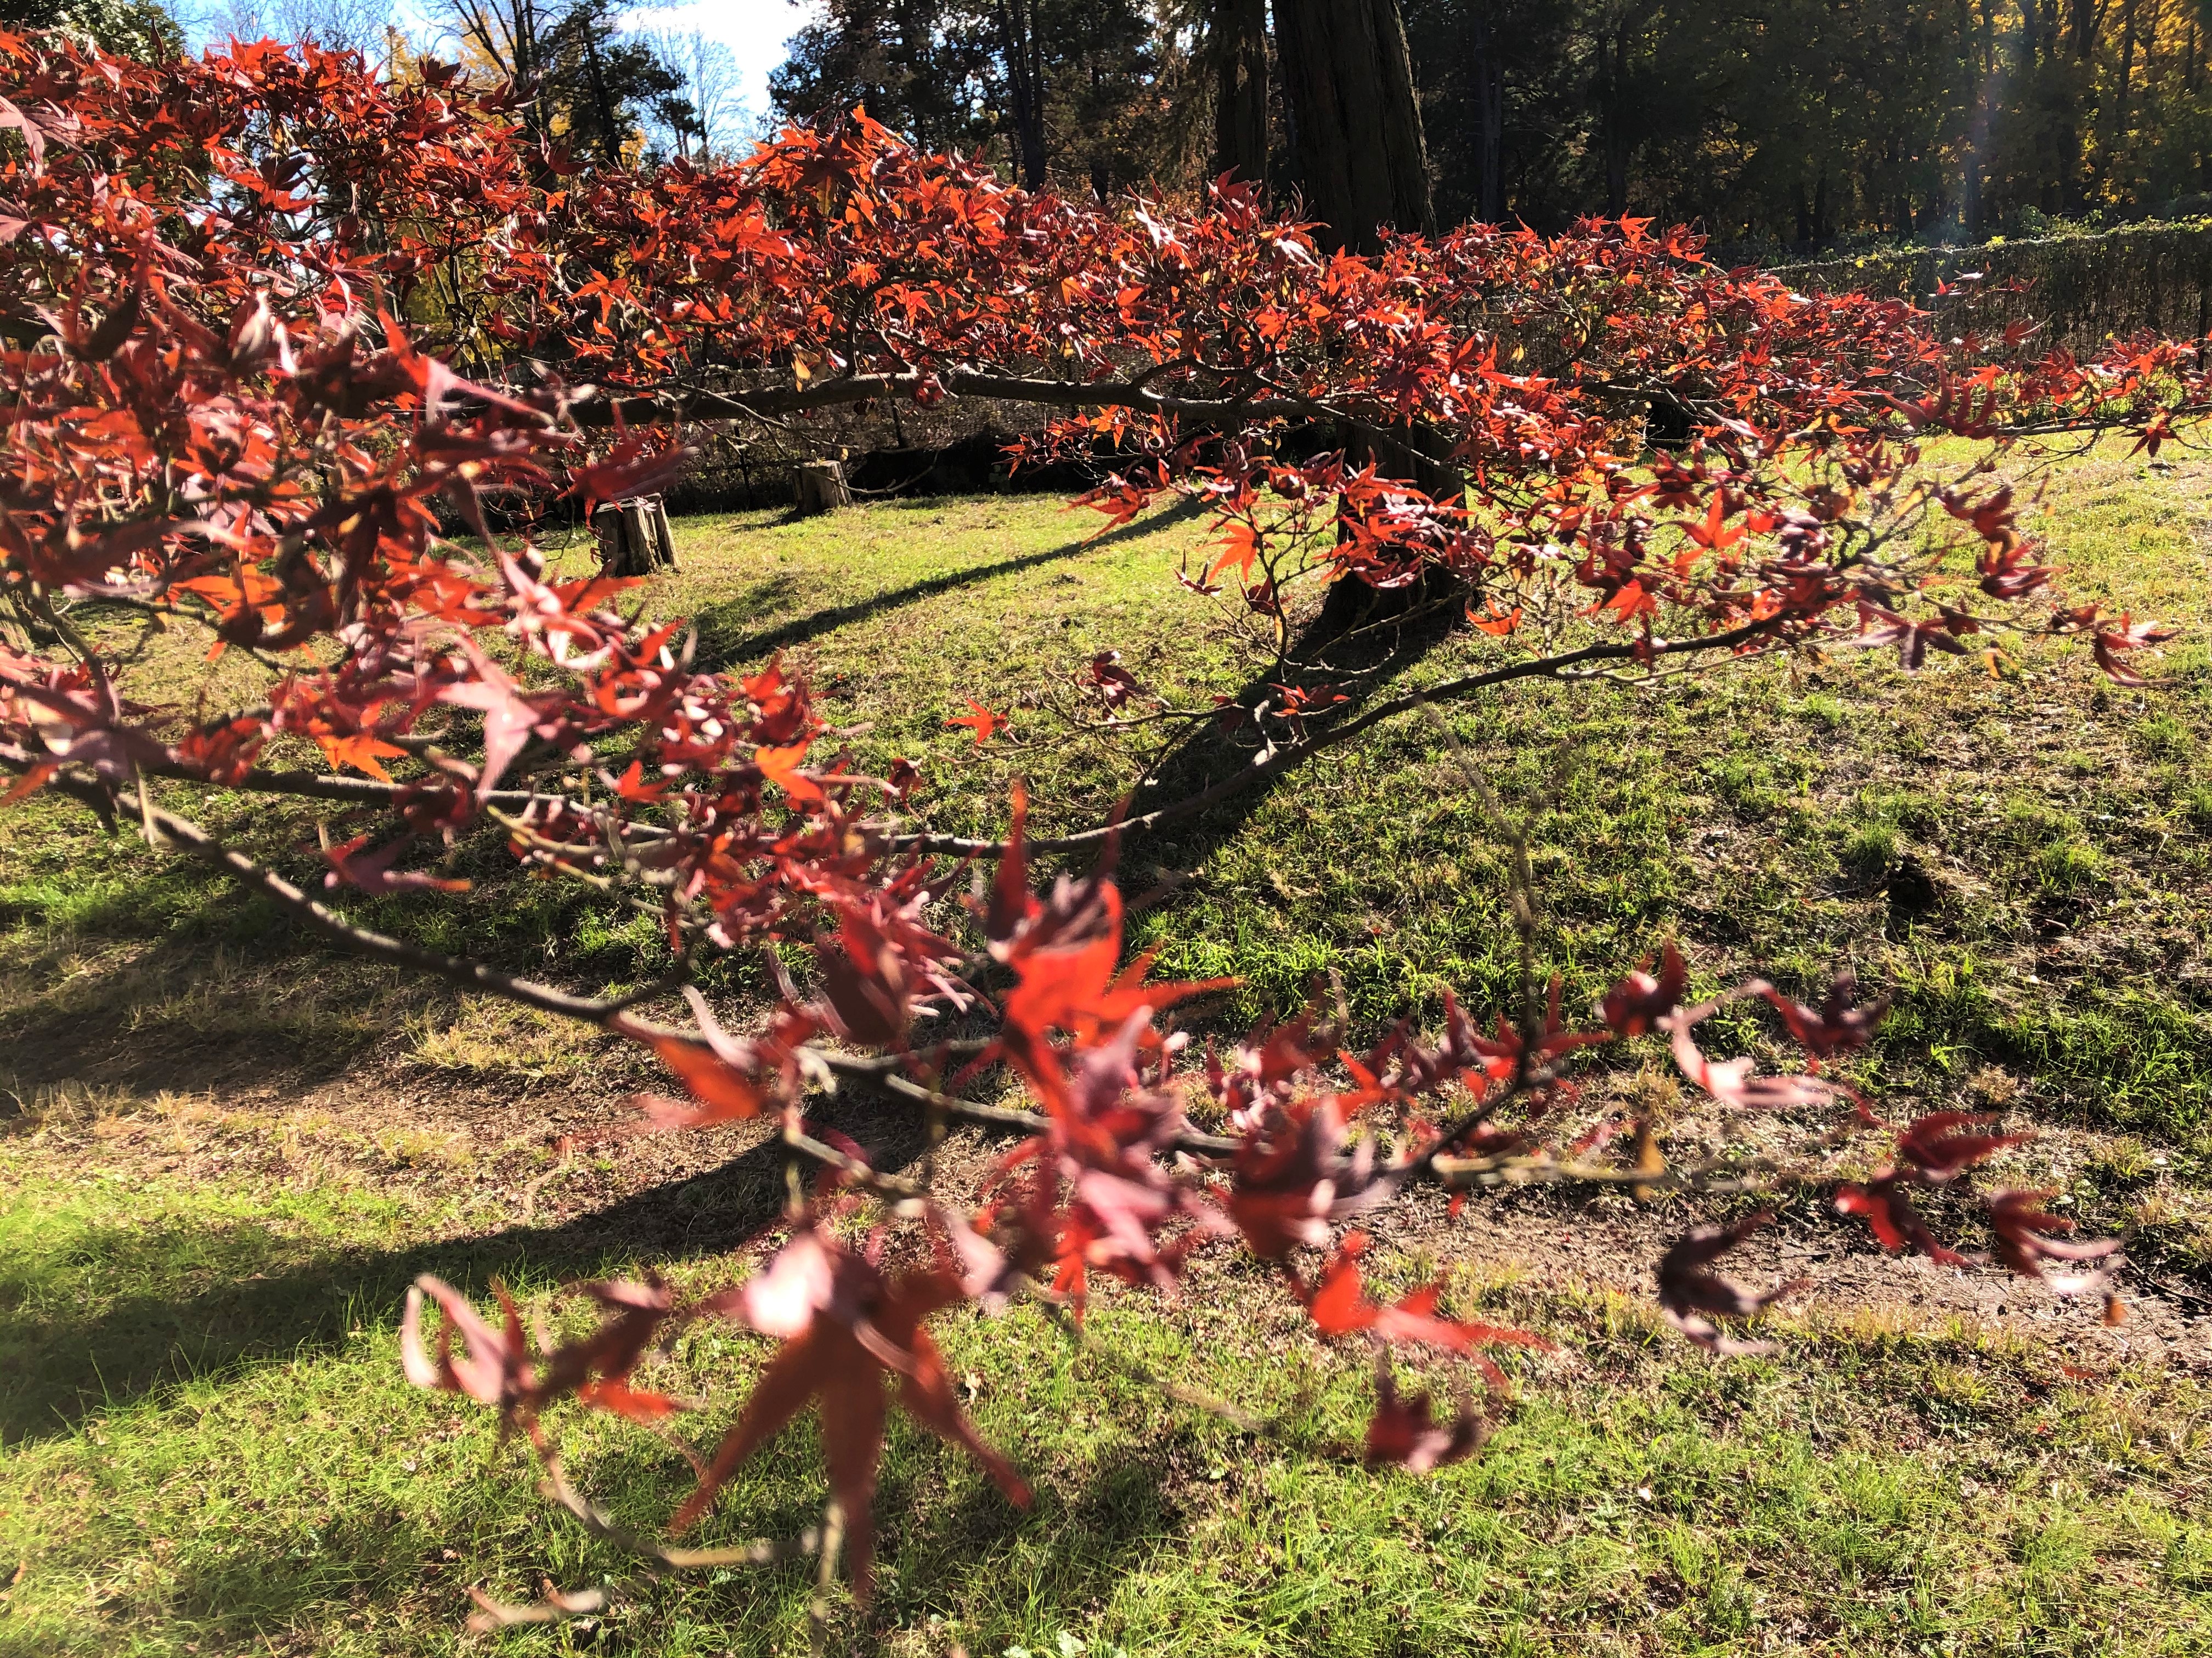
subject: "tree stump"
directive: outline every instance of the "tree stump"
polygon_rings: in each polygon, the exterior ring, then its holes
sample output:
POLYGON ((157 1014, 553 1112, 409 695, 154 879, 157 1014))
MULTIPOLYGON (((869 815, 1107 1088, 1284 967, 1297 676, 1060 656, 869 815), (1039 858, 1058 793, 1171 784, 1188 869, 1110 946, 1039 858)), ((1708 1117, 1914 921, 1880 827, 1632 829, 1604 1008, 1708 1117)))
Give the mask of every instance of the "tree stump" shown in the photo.
POLYGON ((795 473, 796 505, 800 515, 810 515, 852 504, 852 495, 841 460, 830 459, 800 463, 795 473))
POLYGON ((604 574, 620 577, 645 576, 660 569, 675 569, 672 543, 663 498, 656 495, 602 504, 593 511, 591 527, 598 542, 604 574))

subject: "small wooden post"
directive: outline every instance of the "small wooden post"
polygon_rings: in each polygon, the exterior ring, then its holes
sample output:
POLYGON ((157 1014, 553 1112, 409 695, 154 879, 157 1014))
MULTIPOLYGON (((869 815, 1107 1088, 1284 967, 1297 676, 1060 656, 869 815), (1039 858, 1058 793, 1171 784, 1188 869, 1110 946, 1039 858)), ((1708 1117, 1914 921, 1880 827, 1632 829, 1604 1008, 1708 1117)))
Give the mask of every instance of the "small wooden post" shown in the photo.
POLYGON ((675 568, 672 541, 663 498, 658 495, 602 504, 593 512, 591 527, 598 543, 604 574, 621 577, 648 575, 658 570, 675 568))
POLYGON ((649 574, 653 565, 655 550, 649 514, 642 500, 633 498, 621 502, 621 520, 625 557, 625 575, 644 575, 649 574))
POLYGON ((808 515, 852 504, 852 497, 841 460, 825 459, 799 464, 795 475, 796 506, 801 515, 808 515))
POLYGON ((625 563, 621 507, 615 502, 603 502, 594 507, 591 517, 590 526, 597 542, 603 573, 611 575, 623 574, 625 563))

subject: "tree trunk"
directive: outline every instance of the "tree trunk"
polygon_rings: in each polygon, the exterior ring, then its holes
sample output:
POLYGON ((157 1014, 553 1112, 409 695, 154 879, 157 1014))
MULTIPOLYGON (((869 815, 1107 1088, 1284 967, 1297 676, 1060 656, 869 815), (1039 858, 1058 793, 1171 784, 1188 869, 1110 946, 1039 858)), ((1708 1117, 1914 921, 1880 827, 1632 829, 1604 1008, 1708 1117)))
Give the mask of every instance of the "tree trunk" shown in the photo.
POLYGON ((801 464, 795 473, 796 506, 800 515, 810 515, 851 504, 852 497, 841 461, 820 460, 801 464))
POLYGON ((1424 136, 1405 30, 1396 0, 1273 0, 1279 58, 1296 137, 1297 157, 1308 210, 1322 222, 1327 246, 1370 252, 1379 249, 1382 228, 1425 233, 1434 229, 1424 136))
POLYGON ((2062 210, 2071 216, 2080 216, 2087 209, 2082 122, 2094 117, 2094 63, 2099 24, 2103 9, 2102 0, 2069 0, 2066 46, 2076 67, 2064 78, 2063 116, 2059 126, 2059 161, 2063 170, 2059 189, 2062 210))
POLYGON ((582 31, 593 102, 600 129, 599 147, 604 160, 611 167, 620 164, 620 142, 616 128, 614 106, 608 90, 597 45, 596 18, 585 18, 582 31))
POLYGON ((647 576, 659 570, 676 568, 672 544, 663 498, 657 495, 602 504, 593 512, 591 526, 598 543, 603 574, 618 577, 647 576))
POLYGON ((1973 40, 1977 83, 1962 161, 1960 222, 1967 240, 1980 241, 1985 232, 1983 173, 1990 147, 1994 77, 1994 25, 1988 0, 1983 0, 1978 25, 1964 1, 1960 0, 1960 36, 1973 40))
POLYGON ((1498 47, 1495 33, 1486 16, 1479 14, 1475 23, 1472 68, 1480 143, 1475 196, 1477 217, 1487 224, 1504 222, 1504 193, 1503 174, 1503 135, 1504 108, 1504 77, 1503 57, 1498 47))
POLYGON ((2123 10, 2123 39, 2117 87, 2115 111, 2112 126, 2112 142, 2105 147, 2106 178, 2111 176, 2112 158, 2124 155, 2132 149, 2129 143, 2130 109, 2134 59, 2137 40, 2136 10, 2134 0, 2128 0, 2123 10))
POLYGON ((999 0, 998 8, 1011 118, 1013 126, 1020 181, 1024 188, 1036 192, 1045 188, 1047 173, 1043 111, 1045 91, 1042 50, 1034 0, 999 0))
POLYGON ((1213 50, 1217 93, 1213 170, 1216 175, 1229 173, 1260 187, 1264 197, 1267 180, 1269 152, 1267 0, 1218 0, 1213 21, 1213 50))
POLYGON ((1607 218, 1620 218, 1627 212, 1627 179, 1630 155, 1633 144, 1626 108, 1626 30, 1625 26, 1613 31, 1608 63, 1607 38, 1601 33, 1598 37, 1598 90, 1602 161, 1604 168, 1607 218))

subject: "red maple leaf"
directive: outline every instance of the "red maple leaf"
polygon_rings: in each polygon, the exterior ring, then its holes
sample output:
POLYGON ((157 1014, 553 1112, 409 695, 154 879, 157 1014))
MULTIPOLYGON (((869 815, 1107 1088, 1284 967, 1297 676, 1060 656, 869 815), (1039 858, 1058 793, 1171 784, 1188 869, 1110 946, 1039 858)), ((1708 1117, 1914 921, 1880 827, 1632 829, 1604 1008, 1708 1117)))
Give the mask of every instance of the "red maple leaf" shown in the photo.
POLYGON ((1514 1345, 1546 1351, 1553 1351, 1553 1344, 1529 1333, 1508 1327, 1448 1320, 1435 1312, 1442 1294, 1442 1284, 1431 1284, 1392 1303, 1379 1303, 1365 1299, 1357 1261, 1370 1242, 1364 1234, 1355 1232, 1346 1235, 1315 1286, 1296 1285, 1317 1327, 1330 1336, 1369 1331, 1387 1345, 1414 1344, 1468 1355, 1493 1387, 1502 1388, 1507 1384, 1503 1371, 1478 1349, 1486 1345, 1514 1345))
POLYGON ((1121 663, 1120 652, 1110 650, 1095 653, 1088 666, 1088 683, 1096 689, 1109 711, 1119 710, 1131 701, 1146 694, 1146 689, 1121 663))
POLYGON ((1758 981, 1755 990, 1779 1012, 1792 1035, 1815 1063, 1838 1054, 1863 1048, 1871 1039, 1873 1029, 1887 1011, 1891 999, 1887 994, 1863 1005, 1857 1003, 1856 975, 1848 968, 1838 970, 1822 1004, 1817 1009, 1788 998, 1772 986, 1758 981))
POLYGON ((2134 624, 2130 616, 2124 614, 2118 623, 2099 627, 2093 636, 2093 656, 2108 677, 2118 683, 2132 686, 2147 683, 2143 675, 2131 665, 2118 659, 2121 655, 2148 647, 2173 636, 2176 630, 2170 627, 2153 623, 2134 624))
POLYGON ((1848 643, 1864 647, 1893 647, 1898 652, 1900 665, 1910 671, 1923 668, 1930 647, 1948 654, 1963 654, 1966 649, 1942 622, 1919 623, 1887 609, 1862 600, 1858 607, 1862 632, 1848 643))
POLYGON ((1233 1181, 1225 1200, 1227 1210, 1254 1253, 1267 1260, 1282 1260, 1297 1248, 1325 1245, 1332 1225, 1384 1201, 1396 1190, 1395 1183, 1376 1178, 1371 1140, 1364 1138, 1350 1155, 1341 1146, 1346 1121, 1360 1101, 1331 1094, 1300 1099, 1267 1110, 1259 1128, 1243 1137, 1236 1153, 1233 1181))
POLYGON ((1730 511, 1730 501, 1726 489, 1717 489, 1711 497, 1707 513, 1704 520, 1684 525, 1688 539, 1698 546, 1711 551, 1723 551, 1743 538, 1747 532, 1747 526, 1725 527, 1730 511))
POLYGON ((1996 1121, 1996 1114, 1948 1111, 1925 1114, 1907 1126, 1898 1136, 1898 1156, 1929 1184, 1942 1184, 2002 1150, 2033 1140, 2033 1133, 1993 1134, 1961 1133, 1996 1121))
POLYGON ((952 717, 946 721, 948 727, 968 727, 973 729, 975 746, 981 747, 997 732, 1008 727, 1011 722, 1008 716, 998 714, 971 698, 967 698, 970 714, 952 717))
POLYGON ((1617 1036, 1638 1036, 1655 1029, 1662 1019, 1679 1007, 1687 983, 1687 969, 1677 945, 1670 941, 1663 948, 1660 974, 1656 977, 1649 972, 1649 958, 1614 986, 1603 999, 1599 1008, 1601 1020, 1617 1036))
POLYGON ((793 1239, 767 1270, 737 1294, 716 1298, 713 1310, 735 1314, 764 1333, 787 1338, 746 1400, 696 1488, 671 1522, 679 1531, 701 1518, 732 1473, 811 1403, 817 1406, 832 1493, 844 1514, 850 1571, 856 1599, 865 1603, 871 1592, 874 1536, 872 1506, 890 1388, 902 1409, 924 1427, 974 1455, 1011 1501, 1026 1509, 1031 1491, 1003 1457, 982 1440, 962 1410, 939 1350, 922 1324, 928 1316, 964 1298, 957 1277, 938 1268, 886 1277, 867 1254, 852 1252, 819 1227, 810 1227, 793 1239))
POLYGON ((1833 1200, 1838 1212, 1865 1216, 1881 1246, 1893 1253, 1916 1249, 1941 1265, 1963 1265, 1965 1258, 1943 1245, 1928 1228, 1911 1202, 1905 1179, 1891 1170, 1863 1185, 1850 1182, 1839 1187, 1833 1200))
POLYGON ((573 1286, 600 1304, 606 1315, 594 1330, 576 1340, 533 1354, 513 1299, 502 1284, 492 1286, 501 1309, 501 1326, 495 1331, 479 1316, 468 1299, 434 1275, 424 1274, 409 1290, 399 1333, 403 1372, 417 1387, 459 1393, 499 1409, 505 1425, 529 1428, 546 1404, 573 1394, 587 1406, 650 1422, 683 1408, 676 1400, 631 1388, 627 1378, 675 1309, 669 1287, 650 1273, 643 1282, 615 1279, 573 1286), (435 1302, 442 1315, 434 1355, 424 1347, 420 1329, 425 1297, 435 1302), (453 1350, 458 1334, 463 1351, 453 1350))
POLYGON ((1376 1406, 1365 1435, 1364 1460, 1368 1467, 1400 1466, 1419 1474, 1462 1460, 1480 1449, 1489 1436, 1489 1423, 1474 1410, 1471 1401, 1462 1399, 1449 1423, 1439 1423, 1434 1418, 1431 1399, 1425 1392, 1401 1399, 1387 1358, 1378 1357, 1376 1406))
POLYGON ((1479 616, 1469 604, 1466 613, 1468 621, 1479 630, 1496 637, 1508 637, 1516 629, 1522 616, 1522 607, 1517 606, 1509 612, 1501 611, 1493 599, 1488 603, 1484 612, 1479 616))
POLYGON ((1151 1036, 1149 1010, 1139 1008, 1109 1042, 1060 1053, 1048 1047, 1032 1057, 1060 1073, 1042 1093, 1054 1102, 1047 1131, 1024 1143, 1000 1163, 994 1183, 1028 1163, 1036 1172, 1012 1217, 1024 1235, 1013 1248, 1034 1271, 1053 1263, 1052 1291, 1067 1299, 1079 1320, 1085 1306, 1089 1274, 1096 1269, 1129 1283, 1172 1292, 1185 1258, 1206 1239, 1230 1230, 1211 1203, 1160 1159, 1187 1127, 1177 1095, 1140 1085, 1139 1055, 1142 1041, 1151 1036))
POLYGON ((1716 1011, 1711 1004, 1698 1008, 1680 1010, 1658 1020, 1658 1027, 1670 1032, 1673 1055, 1685 1077, 1723 1104, 1739 1109, 1775 1110, 1826 1102, 1835 1093, 1833 1085, 1808 1075, 1760 1077, 1754 1074, 1754 1061, 1747 1056, 1724 1061, 1710 1060, 1698 1048, 1690 1034, 1694 1026, 1716 1011))
MULTIPOLYGON (((1003 998, 1001 1029, 985 1058, 1005 1057, 1013 1063, 1050 1110, 1065 1117, 1072 1112, 1063 1063, 1054 1048, 1054 1032, 1062 1033, 1078 1049, 1097 1047, 1115 1038, 1141 1010, 1157 1013, 1188 997, 1233 984, 1233 980, 1147 983, 1151 956, 1141 956, 1121 967, 1123 901, 1110 878, 1111 855, 1084 882, 1061 878, 1048 901, 1040 901, 1029 886, 1025 835, 1027 793, 1017 787, 1007 844, 982 915, 992 957, 1014 971, 1018 983, 1003 998)), ((1146 1030, 1143 1040, 1155 1047, 1158 1037, 1146 1030)))
POLYGON ((1697 1228, 1676 1241, 1662 1256, 1656 1271, 1660 1303, 1669 1322, 1696 1344, 1719 1356, 1751 1355, 1771 1351, 1771 1343, 1742 1340, 1727 1333, 1714 1318, 1747 1318, 1758 1315, 1776 1301, 1802 1286, 1803 1280, 1788 1280, 1765 1292, 1751 1292, 1706 1270, 1712 1261, 1775 1218, 1771 1212, 1760 1212, 1733 1225, 1697 1228))
POLYGON ((2053 1235, 2070 1233, 2076 1224, 2072 1219, 2045 1212, 2039 1206, 2055 1194, 2051 1191, 2008 1189, 1992 1194, 1987 1201, 1990 1222, 1996 1236, 1996 1255, 2001 1263, 2017 1274, 2039 1279, 2056 1294, 2069 1295, 2103 1288, 2107 1275, 2100 1271, 2052 1278, 2045 1268, 2045 1261, 2086 1262, 2117 1254, 2122 1246, 2117 1238, 2072 1242, 2053 1235))

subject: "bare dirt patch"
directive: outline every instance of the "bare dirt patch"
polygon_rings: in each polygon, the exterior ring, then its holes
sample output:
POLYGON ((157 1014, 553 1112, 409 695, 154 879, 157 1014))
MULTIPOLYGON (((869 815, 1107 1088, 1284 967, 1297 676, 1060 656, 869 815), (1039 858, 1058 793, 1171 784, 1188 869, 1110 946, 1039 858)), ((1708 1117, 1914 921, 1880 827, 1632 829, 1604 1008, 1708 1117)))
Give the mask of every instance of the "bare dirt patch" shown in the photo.
MULTIPOLYGON (((91 1177, 273 1188, 317 1179, 364 1183, 396 1199, 436 1199, 451 1218, 422 1241, 562 1238, 560 1254, 670 1260, 738 1249, 775 1228, 787 1195, 785 1158, 770 1128, 756 1123, 679 1133, 643 1133, 630 1097, 655 1078, 612 1042, 558 1077, 456 1074, 424 1066, 360 1066, 309 1084, 270 1079, 242 1088, 145 1100, 87 1089, 49 1094, 45 1114, 15 1128, 35 1141, 42 1162, 91 1177)), ((2122 1272, 2126 1322, 2107 1327, 2097 1297, 2063 1299, 1993 1267, 1956 1268, 1883 1255, 1860 1227, 1826 1213, 1814 1193, 1777 1192, 1778 1221, 1730 1256, 1729 1271, 1747 1283, 1808 1279, 1781 1316, 1786 1326, 1868 1321, 1904 1333, 1990 1333, 2027 1339, 2082 1369, 2150 1358, 2212 1376, 2212 1298, 2122 1272)), ((1456 1217, 1441 1192, 1419 1189, 1364 1222, 1379 1243, 1421 1264, 1535 1298, 1609 1292, 1649 1301, 1656 1259, 1691 1220, 1679 1205, 1534 1187, 1472 1195, 1456 1217)), ((1008 1142, 963 1129, 928 1153, 919 1125, 896 1110, 841 1101, 821 1120, 861 1143, 884 1168, 912 1168, 928 1154, 941 1197, 952 1205, 977 1199, 1008 1142)), ((1217 1309, 1273 1307, 1284 1297, 1249 1271, 1201 1259, 1188 1287, 1194 1302, 1217 1309)), ((2034 1148, 2034 1168, 2045 1175, 2092 1154, 2100 1136, 2061 1127, 2034 1148)), ((1946 1235, 1972 1236, 1972 1218, 1946 1215, 1946 1235)))

